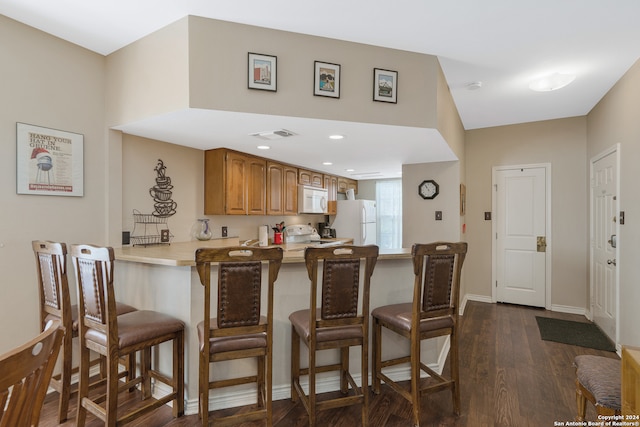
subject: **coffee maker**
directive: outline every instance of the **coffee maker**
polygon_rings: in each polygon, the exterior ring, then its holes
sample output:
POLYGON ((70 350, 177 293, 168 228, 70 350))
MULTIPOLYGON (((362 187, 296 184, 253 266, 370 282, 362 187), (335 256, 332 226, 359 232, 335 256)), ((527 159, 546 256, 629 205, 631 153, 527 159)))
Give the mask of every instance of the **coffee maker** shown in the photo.
POLYGON ((324 222, 320 222, 322 223, 318 223, 317 230, 321 238, 336 238, 336 230, 332 228, 330 228, 328 223, 324 222))

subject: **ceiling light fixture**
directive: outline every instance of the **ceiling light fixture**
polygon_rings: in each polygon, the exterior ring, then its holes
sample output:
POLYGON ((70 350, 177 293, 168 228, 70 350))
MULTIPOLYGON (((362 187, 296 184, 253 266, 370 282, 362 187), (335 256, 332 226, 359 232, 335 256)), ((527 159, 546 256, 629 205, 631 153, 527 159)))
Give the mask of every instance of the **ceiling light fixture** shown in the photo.
POLYGON ((553 74, 545 76, 541 78, 534 80, 530 82, 529 87, 531 90, 540 92, 553 91, 564 87, 568 85, 577 77, 573 74, 569 74, 553 73, 553 74))
POLYGON ((344 136, 342 135, 337 134, 333 135, 330 135, 329 138, 333 140, 340 140, 344 138, 344 136))
POLYGON ((467 84, 466 87, 467 90, 477 90, 481 88, 483 83, 480 81, 475 81, 467 84))
POLYGON ((261 150, 266 150, 270 149, 270 146, 264 145, 260 145, 256 147, 261 150))
POLYGON ((326 161, 326 162, 321 163, 326 166, 329 166, 334 164, 331 162, 326 161))

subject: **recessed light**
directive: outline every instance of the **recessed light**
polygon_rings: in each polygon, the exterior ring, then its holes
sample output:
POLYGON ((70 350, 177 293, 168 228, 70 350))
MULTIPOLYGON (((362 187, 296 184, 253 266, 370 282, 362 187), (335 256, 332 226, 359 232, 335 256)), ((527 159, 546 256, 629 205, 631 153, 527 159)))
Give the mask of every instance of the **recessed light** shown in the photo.
POLYGON ((329 161, 321 163, 326 166, 333 165, 333 163, 331 162, 327 162, 329 161))
POLYGON ((356 169, 349 168, 344 170, 347 172, 354 172, 355 170, 356 169))
POLYGON ((261 150, 266 150, 270 149, 270 146, 264 145, 260 145, 256 147, 261 150))
POLYGON ((337 134, 333 135, 330 135, 329 138, 333 140, 340 140, 344 138, 344 136, 342 135, 337 134))

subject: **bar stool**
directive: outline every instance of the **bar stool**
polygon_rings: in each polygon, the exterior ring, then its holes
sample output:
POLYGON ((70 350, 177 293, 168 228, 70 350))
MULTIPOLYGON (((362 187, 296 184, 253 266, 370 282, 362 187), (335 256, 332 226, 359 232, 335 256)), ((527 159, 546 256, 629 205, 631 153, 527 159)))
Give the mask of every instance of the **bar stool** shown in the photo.
POLYGON ((461 270, 467 250, 467 242, 454 243, 439 242, 428 244, 415 244, 412 248, 414 279, 413 302, 396 304, 379 307, 372 311, 373 325, 372 347, 373 357, 373 391, 379 395, 381 379, 412 404, 413 426, 420 426, 420 397, 422 393, 436 392, 445 389, 451 389, 454 412, 458 415, 460 411, 460 390, 458 360, 458 341, 457 337, 459 288, 461 270), (450 379, 445 378, 420 361, 420 344, 422 340, 446 335, 450 336, 450 379), (383 361, 381 355, 381 339, 383 326, 410 341, 410 355, 383 361), (410 363, 410 389, 403 387, 384 374, 381 369, 405 363, 410 363), (425 371, 436 383, 421 385, 420 372, 425 371))
POLYGON ((622 410, 621 397, 621 368, 622 364, 620 360, 601 356, 589 355, 579 355, 574 358, 574 364, 576 371, 576 389, 577 411, 576 421, 584 421, 586 410, 586 404, 587 400, 593 404, 598 416, 607 416, 620 415, 622 410))
MULTIPOLYGON (((71 374, 78 371, 72 367, 72 339, 78 336, 78 305, 71 305, 67 273, 67 249, 64 243, 37 240, 32 242, 32 246, 36 260, 40 305, 40 322, 42 331, 49 321, 60 320, 65 331, 62 347, 62 360, 60 373, 52 377, 50 386, 59 393, 58 423, 63 423, 67 418, 71 387, 71 374)), ((118 315, 137 310, 126 304, 116 303, 116 311, 118 315)), ((135 360, 122 361, 128 366, 127 374, 135 370, 135 360)), ((93 364, 100 362, 97 358, 93 364)))
POLYGON ((0 356, 0 425, 15 427, 29 427, 38 426, 41 410, 60 349, 64 333, 60 320, 54 320, 48 324, 44 332, 20 346, 0 356))
POLYGON ((204 289, 204 320, 197 325, 199 341, 200 360, 199 375, 199 414, 205 427, 209 425, 209 390, 256 382, 257 390, 257 408, 244 413, 223 417, 218 417, 212 420, 215 426, 226 426, 250 421, 265 420, 267 426, 272 426, 272 358, 273 336, 273 302, 274 284, 277 279, 283 255, 282 248, 261 248, 232 247, 228 248, 202 248, 197 250, 195 256, 197 270, 204 289), (228 379, 210 380, 211 363, 228 360, 255 358, 257 359, 257 375, 228 379), (218 291, 217 318, 211 318, 211 263, 218 263, 217 273, 218 291), (262 275, 263 263, 268 263, 268 288, 266 294, 266 315, 262 315, 261 308, 264 298, 262 294, 262 275))
POLYGON ((173 416, 179 418, 184 412, 184 322, 156 311, 139 310, 117 316, 113 283, 114 263, 114 253, 112 247, 98 247, 90 245, 72 245, 70 251, 75 269, 78 288, 79 309, 80 369, 78 398, 77 427, 84 427, 87 410, 103 421, 107 427, 112 427, 126 423, 173 400, 173 416), (141 407, 124 414, 118 414, 118 392, 140 383, 143 401, 151 396, 151 378, 172 387, 170 393, 141 407), (91 350, 106 357, 106 396, 89 397, 89 358, 91 350), (173 371, 171 379, 151 367, 151 348, 170 340, 173 344, 173 371), (140 375, 124 383, 119 382, 118 361, 121 356, 134 356, 140 350, 140 375))
POLYGON ((362 405, 361 412, 362 426, 368 426, 368 351, 369 297, 370 281, 377 259, 379 250, 377 246, 343 246, 324 248, 306 248, 305 253, 305 261, 310 283, 310 308, 294 312, 289 317, 292 326, 291 361, 291 397, 295 403, 300 397, 308 414, 310 427, 316 425, 316 413, 321 410, 352 405, 362 405), (316 374, 331 371, 340 371, 340 389, 343 395, 332 399, 318 400, 316 393, 316 374), (357 385, 349 371, 349 350, 351 346, 361 346, 361 388, 357 385), (340 361, 334 364, 317 365, 315 352, 327 349, 340 349, 340 361), (308 368, 300 368, 300 341, 308 347, 308 368), (318 265, 322 261, 321 296, 321 303, 318 309, 318 265), (309 383, 307 396, 300 383, 301 375, 307 375, 309 383), (364 259, 364 269, 361 275, 361 263, 364 259))

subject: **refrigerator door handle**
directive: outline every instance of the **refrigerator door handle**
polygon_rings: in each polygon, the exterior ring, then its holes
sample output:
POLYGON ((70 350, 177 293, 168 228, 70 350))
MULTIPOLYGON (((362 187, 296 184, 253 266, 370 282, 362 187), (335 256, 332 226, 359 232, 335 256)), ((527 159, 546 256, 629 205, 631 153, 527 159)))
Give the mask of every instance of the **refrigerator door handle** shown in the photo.
POLYGON ((366 223, 363 222, 361 225, 362 229, 361 236, 362 234, 361 244, 365 244, 363 243, 367 240, 366 223))

